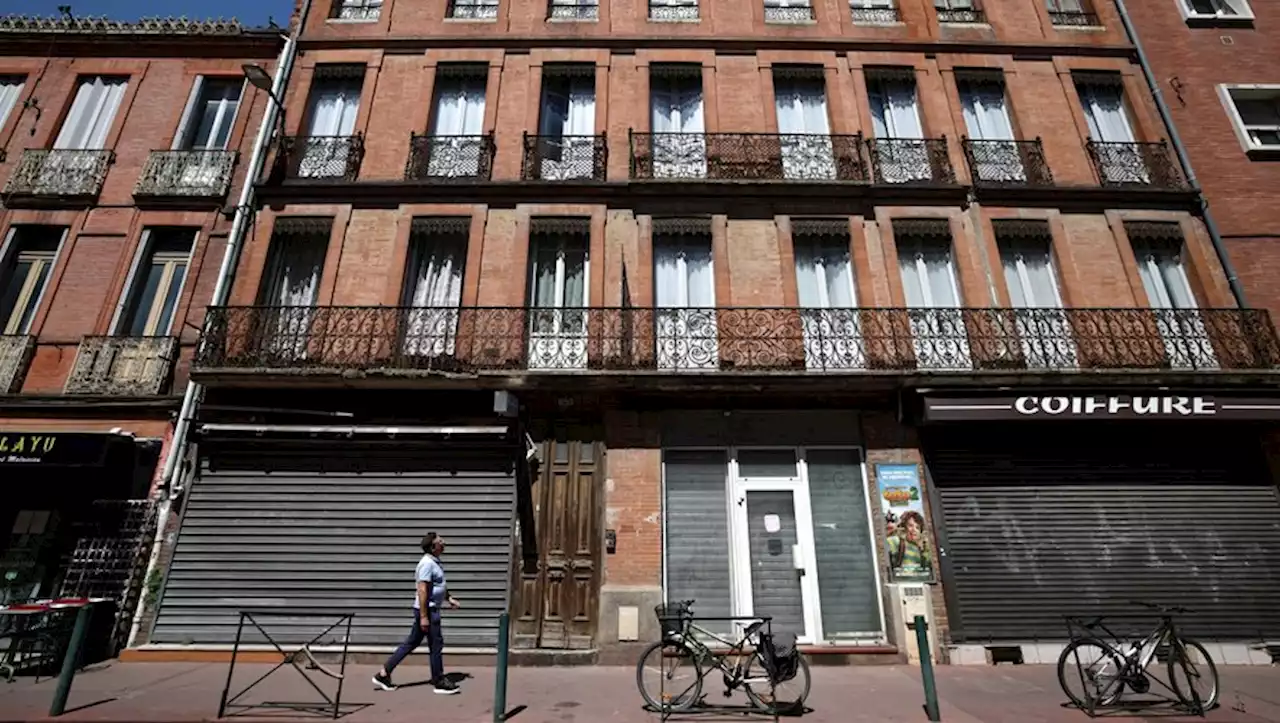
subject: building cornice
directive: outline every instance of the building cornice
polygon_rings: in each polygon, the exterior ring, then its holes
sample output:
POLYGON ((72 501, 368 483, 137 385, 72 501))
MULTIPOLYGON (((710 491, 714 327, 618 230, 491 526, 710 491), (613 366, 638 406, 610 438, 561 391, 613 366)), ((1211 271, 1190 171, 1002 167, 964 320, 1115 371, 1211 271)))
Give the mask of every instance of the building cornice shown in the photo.
POLYGON ((247 28, 236 20, 191 20, 184 18, 144 18, 135 22, 120 21, 107 18, 65 18, 12 15, 0 16, 0 56, 28 55, 48 56, 67 55, 99 56, 120 54, 126 47, 133 54, 141 56, 174 55, 274 55, 283 44, 282 28, 247 28))

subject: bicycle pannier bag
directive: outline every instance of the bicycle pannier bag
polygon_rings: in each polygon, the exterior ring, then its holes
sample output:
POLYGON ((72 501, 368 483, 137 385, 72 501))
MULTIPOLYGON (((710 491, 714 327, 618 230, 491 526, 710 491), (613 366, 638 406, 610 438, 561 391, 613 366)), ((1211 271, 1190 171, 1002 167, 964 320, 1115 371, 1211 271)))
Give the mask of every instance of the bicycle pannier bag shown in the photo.
POLYGON ((775 684, 789 681, 797 675, 800 663, 800 653, 797 646, 795 635, 790 633, 781 633, 772 635, 762 635, 760 639, 760 647, 762 660, 770 676, 775 684))

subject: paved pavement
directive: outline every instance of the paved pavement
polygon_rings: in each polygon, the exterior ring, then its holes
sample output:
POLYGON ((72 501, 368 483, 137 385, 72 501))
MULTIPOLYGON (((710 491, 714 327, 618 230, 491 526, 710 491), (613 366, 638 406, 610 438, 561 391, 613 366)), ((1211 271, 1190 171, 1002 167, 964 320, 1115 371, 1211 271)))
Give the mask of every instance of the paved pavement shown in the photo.
MULTIPOLYGON (((86 669, 75 680, 66 715, 59 720, 146 723, 190 723, 215 720, 227 669, 226 664, 112 663, 86 669)), ((635 685, 634 667, 511 668, 507 706, 513 723, 652 723, 661 717, 643 709, 635 685)), ((992 667, 944 666, 936 669, 943 722, 951 723, 1086 723, 1083 712, 1065 708, 1052 666, 1003 666, 992 667)), ((925 723, 919 669, 901 666, 813 667, 813 688, 803 720, 812 723, 925 723)), ((351 666, 343 695, 344 717, 350 723, 489 723, 492 719, 494 668, 466 668, 460 696, 437 696, 425 685, 408 685, 394 692, 375 691, 370 682, 373 666, 351 666)), ((1280 723, 1280 667, 1226 667, 1222 669, 1223 704, 1205 717, 1211 723, 1280 723)), ((0 683, 0 722, 45 720, 56 681, 21 679, 11 684, 0 683)), ((285 666, 245 697, 247 702, 320 700, 295 670, 285 666)), ((299 714, 261 709, 236 713, 231 721, 304 719, 299 714)), ((238 665, 233 692, 269 670, 265 665, 238 665)), ((704 714, 673 717, 674 721, 746 721, 754 719, 740 714, 704 714)), ((1103 720, 1136 721, 1192 721, 1192 717, 1149 714, 1135 717, 1110 716, 1103 720)), ((426 667, 402 666, 396 679, 402 684, 426 680, 426 667)), ((725 702, 713 679, 708 678, 709 703, 725 702)), ((331 691, 335 681, 316 675, 320 685, 331 691)), ((737 695, 727 702, 745 705, 745 699, 737 695)), ((306 720, 325 720, 312 714, 306 720)))

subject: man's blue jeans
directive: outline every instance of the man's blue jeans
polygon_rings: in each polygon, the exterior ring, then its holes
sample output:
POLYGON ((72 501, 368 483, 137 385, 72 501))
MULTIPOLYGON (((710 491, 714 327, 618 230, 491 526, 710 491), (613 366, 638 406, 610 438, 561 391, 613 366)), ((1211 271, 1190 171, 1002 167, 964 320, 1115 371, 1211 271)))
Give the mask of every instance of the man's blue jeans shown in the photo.
POLYGON ((429 625, 427 631, 423 631, 420 624, 420 609, 413 608, 413 623, 411 632, 383 666, 389 677, 395 668, 426 639, 429 648, 431 675, 432 683, 440 681, 443 677, 443 641, 440 611, 434 608, 429 610, 429 625))

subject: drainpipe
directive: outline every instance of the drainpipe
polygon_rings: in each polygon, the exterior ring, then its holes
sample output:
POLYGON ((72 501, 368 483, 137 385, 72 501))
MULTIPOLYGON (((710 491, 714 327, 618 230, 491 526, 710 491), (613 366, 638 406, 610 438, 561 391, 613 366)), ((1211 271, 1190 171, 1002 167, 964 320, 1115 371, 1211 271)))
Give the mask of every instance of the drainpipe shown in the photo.
POLYGON ((1153 96, 1160 116, 1169 133, 1170 138, 1185 176, 1198 201, 1204 222, 1238 308, 1247 308, 1244 290, 1230 260, 1222 238, 1191 164, 1159 85, 1152 71, 1135 28, 1127 11, 1124 0, 1115 0, 1116 7, 1129 40, 1134 47, 1145 79, 1153 96))
MULTIPOLYGON (((268 105, 264 113, 251 155, 223 258, 209 306, 224 306, 230 290, 239 255, 253 211, 255 198, 254 185, 261 174, 281 109, 272 99, 268 99, 268 105)), ((187 438, 203 390, 198 383, 188 380, 161 477, 160 491, 162 495, 155 538, 143 582, 144 591, 157 566, 173 502, 182 491, 177 482, 180 461, 186 456, 187 438)), ((305 23, 312 0, 303 0, 297 27, 292 34, 285 36, 285 44, 278 57, 272 84, 275 97, 282 98, 297 52, 297 37, 305 23)), ((140 603, 135 611, 126 647, 133 647, 140 630, 143 609, 147 606, 140 603)))

